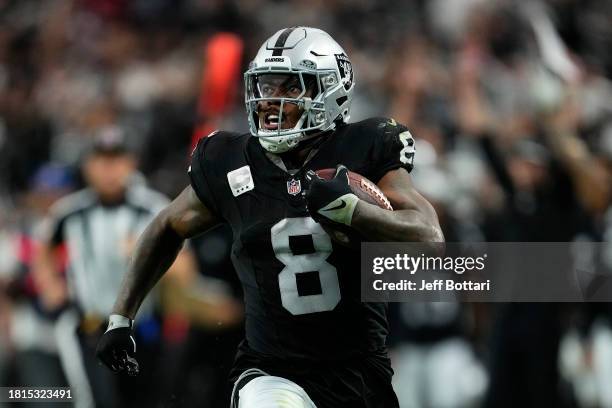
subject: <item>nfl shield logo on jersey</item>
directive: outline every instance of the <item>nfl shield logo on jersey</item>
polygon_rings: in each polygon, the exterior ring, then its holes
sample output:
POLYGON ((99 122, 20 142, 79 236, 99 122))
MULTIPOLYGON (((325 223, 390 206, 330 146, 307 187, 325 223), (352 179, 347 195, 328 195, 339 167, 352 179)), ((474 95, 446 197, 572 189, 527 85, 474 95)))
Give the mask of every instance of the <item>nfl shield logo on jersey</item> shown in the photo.
POLYGON ((292 179, 288 181, 287 182, 287 189, 288 193, 292 195, 296 195, 300 193, 301 191, 301 181, 299 180, 292 179))

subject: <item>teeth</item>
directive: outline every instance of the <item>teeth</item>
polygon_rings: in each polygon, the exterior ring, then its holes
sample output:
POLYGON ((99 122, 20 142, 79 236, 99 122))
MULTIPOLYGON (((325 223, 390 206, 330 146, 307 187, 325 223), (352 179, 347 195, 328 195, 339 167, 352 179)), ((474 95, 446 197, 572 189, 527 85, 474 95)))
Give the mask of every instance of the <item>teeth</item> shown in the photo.
POLYGON ((269 125, 274 126, 278 126, 279 123, 278 118, 279 120, 279 115, 273 114, 271 114, 267 116, 267 121, 269 125))
POLYGON ((275 128, 282 124, 285 120, 279 121, 279 116, 281 115, 273 114, 267 114, 265 118, 265 120, 266 126, 275 128))

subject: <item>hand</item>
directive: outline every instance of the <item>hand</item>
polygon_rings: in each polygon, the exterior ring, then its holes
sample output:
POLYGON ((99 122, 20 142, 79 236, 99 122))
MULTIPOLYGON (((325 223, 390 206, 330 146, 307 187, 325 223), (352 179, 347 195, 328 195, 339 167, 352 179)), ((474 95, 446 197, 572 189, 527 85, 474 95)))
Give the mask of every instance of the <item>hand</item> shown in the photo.
POLYGON ((135 358, 136 348, 136 344, 132 334, 132 320, 123 316, 114 314, 109 317, 109 324, 107 329, 98 343, 96 351, 96 356, 102 363, 115 372, 125 372, 131 376, 136 376, 139 372, 139 365, 135 358))
POLYGON ((46 313, 53 314, 64 309, 68 302, 68 294, 66 286, 63 284, 52 284, 48 286, 47 285, 46 290, 42 291, 39 299, 41 305, 46 313))
POLYGON ((344 165, 338 165, 334 177, 330 180, 325 180, 319 177, 315 172, 311 170, 307 172, 306 177, 308 184, 308 189, 305 194, 307 205, 312 217, 317 221, 322 217, 333 222, 350 226, 351 224, 354 211, 359 199, 356 195, 352 193, 349 183, 348 170, 344 165))

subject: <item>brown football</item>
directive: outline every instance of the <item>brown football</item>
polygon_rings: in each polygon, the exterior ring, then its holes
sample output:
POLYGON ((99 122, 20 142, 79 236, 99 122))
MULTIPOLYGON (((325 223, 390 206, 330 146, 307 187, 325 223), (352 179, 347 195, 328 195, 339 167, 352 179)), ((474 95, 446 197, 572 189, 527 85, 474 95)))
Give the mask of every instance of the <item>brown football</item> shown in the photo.
MULTIPOLYGON (((393 210, 393 209, 389 201, 382 191, 371 181, 359 174, 349 171, 348 173, 350 186, 353 193, 363 200, 371 204, 375 204, 384 209, 393 210)), ((315 172, 318 176, 325 180, 330 180, 334 175, 337 169, 330 168, 322 169, 315 172)))
MULTIPOLYGON (((371 181, 365 177, 357 173, 348 171, 349 180, 349 184, 352 191, 358 198, 367 202, 378 206, 384 209, 392 211, 393 209, 389 201, 382 191, 371 181)), ((362 240, 358 235, 347 228, 347 231, 340 231, 328 225, 322 225, 331 237, 338 242, 344 245, 354 247, 358 247, 362 240)), ((330 180, 335 175, 336 169, 332 168, 328 168, 314 171, 321 179, 330 180)))

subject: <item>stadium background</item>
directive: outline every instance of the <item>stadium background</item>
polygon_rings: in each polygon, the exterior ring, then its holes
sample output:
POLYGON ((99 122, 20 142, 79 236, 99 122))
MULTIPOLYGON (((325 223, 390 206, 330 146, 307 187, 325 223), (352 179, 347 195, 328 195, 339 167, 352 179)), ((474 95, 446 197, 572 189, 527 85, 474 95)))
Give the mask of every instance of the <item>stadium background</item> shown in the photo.
MULTIPOLYGON (((108 128, 124 133, 150 186, 173 198, 188 182, 186 168, 193 141, 217 128, 246 131, 241 74, 263 40, 281 27, 304 24, 325 29, 343 46, 354 64, 356 83, 351 121, 384 114, 406 124, 418 142, 413 178, 418 189, 436 206, 447 241, 609 241, 612 237, 612 2, 604 0, 553 0, 538 2, 464 0, 398 1, 131 0, 0 1, 0 385, 22 385, 18 373, 26 345, 11 330, 23 304, 36 305, 38 295, 29 270, 35 246, 22 245, 26 238, 35 241, 37 225, 52 201, 82 186, 80 160, 95 136, 108 128)), ((397 387, 403 407, 522 406, 612 407, 612 353, 611 314, 609 305, 524 304, 520 305, 394 304, 391 343, 397 387)), ((231 362, 232 350, 240 332, 239 326, 218 329, 215 316, 196 323, 172 306, 161 309, 160 335, 165 371, 149 389, 159 391, 158 401, 187 406, 226 406, 212 401, 215 382, 231 362)), ((226 259, 230 232, 222 227, 193 242, 201 275, 235 282, 226 259)), ((43 376, 54 353, 53 346, 42 347, 31 362, 43 376)), ((53 321, 53 316, 35 308, 43 320, 53 321)))

